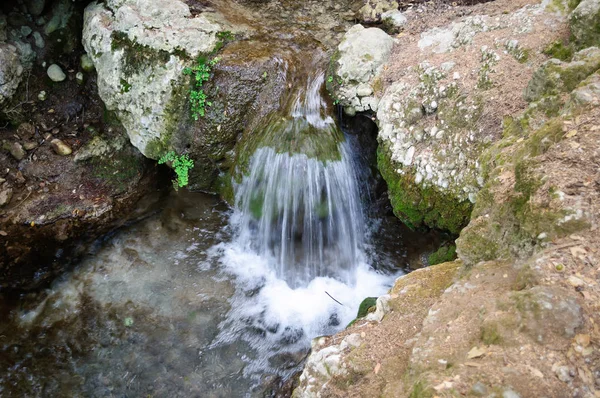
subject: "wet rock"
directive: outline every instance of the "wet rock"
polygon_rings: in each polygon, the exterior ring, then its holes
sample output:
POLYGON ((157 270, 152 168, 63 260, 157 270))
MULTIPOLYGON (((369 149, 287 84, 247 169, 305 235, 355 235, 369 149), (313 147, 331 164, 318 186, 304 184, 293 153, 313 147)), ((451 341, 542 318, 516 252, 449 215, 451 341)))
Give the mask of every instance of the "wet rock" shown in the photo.
POLYGON ((60 67, 56 64, 52 64, 47 70, 47 74, 50 79, 55 82, 61 82, 65 80, 66 79, 66 75, 65 74, 60 67))
POLYGON ((597 45, 600 41, 600 32, 598 29, 598 22, 600 19, 600 0, 582 0, 571 14, 570 17, 570 27, 574 40, 580 48, 588 46, 597 45))
POLYGON ((67 156, 71 154, 72 150, 70 146, 65 143, 61 140, 56 138, 50 141, 51 145, 55 153, 61 156, 67 156))
POLYGON ((16 47, 4 43, 0 43, 0 105, 11 98, 16 91, 22 79, 24 69, 19 58, 16 47))
POLYGON ((4 206, 10 203, 13 194, 13 190, 10 188, 0 188, 0 207, 4 206))
POLYGON ((26 153, 21 144, 17 142, 12 142, 14 143, 10 144, 9 150, 11 154, 15 159, 20 161, 21 160, 25 157, 26 153))

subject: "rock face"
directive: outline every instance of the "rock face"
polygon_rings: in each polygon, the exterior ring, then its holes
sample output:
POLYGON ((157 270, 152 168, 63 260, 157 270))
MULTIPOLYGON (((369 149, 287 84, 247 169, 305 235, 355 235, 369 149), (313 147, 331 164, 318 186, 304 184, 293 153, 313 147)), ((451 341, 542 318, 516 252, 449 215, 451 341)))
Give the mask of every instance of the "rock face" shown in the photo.
MULTIPOLYGON (((414 227, 434 227, 457 233, 465 226, 478 193, 484 183, 479 157, 485 148, 500 138, 502 116, 526 107, 520 97, 507 99, 506 90, 501 87, 510 81, 514 85, 525 85, 533 68, 544 60, 543 56, 529 56, 541 52, 563 29, 566 16, 543 3, 515 9, 512 13, 467 16, 444 26, 429 26, 421 32, 403 35, 389 56, 387 47, 373 41, 365 46, 361 33, 369 30, 353 28, 339 47, 339 56, 333 61, 342 64, 345 54, 356 63, 364 62, 360 67, 361 75, 351 75, 346 70, 354 64, 349 62, 334 70, 333 83, 327 87, 349 114, 370 109, 376 111, 379 134, 378 167, 387 184, 394 213, 408 225, 414 227), (370 51, 377 46, 381 52, 375 58, 370 51)), ((391 44, 393 39, 389 38, 378 41, 391 44)))
POLYGON ((8 99, 10 99, 15 92, 22 79, 24 69, 20 62, 16 47, 10 44, 0 43, 0 105, 8 99))
POLYGON ((168 149, 168 142, 179 118, 184 116, 188 77, 183 74, 183 69, 202 53, 211 53, 217 42, 216 34, 221 30, 221 26, 207 20, 204 16, 192 17, 188 7, 181 1, 146 1, 141 2, 127 1, 109 1, 101 4, 93 3, 85 9, 83 39, 84 47, 92 60, 99 76, 98 86, 100 95, 109 110, 114 111, 126 129, 132 143, 145 155, 155 159, 168 149))

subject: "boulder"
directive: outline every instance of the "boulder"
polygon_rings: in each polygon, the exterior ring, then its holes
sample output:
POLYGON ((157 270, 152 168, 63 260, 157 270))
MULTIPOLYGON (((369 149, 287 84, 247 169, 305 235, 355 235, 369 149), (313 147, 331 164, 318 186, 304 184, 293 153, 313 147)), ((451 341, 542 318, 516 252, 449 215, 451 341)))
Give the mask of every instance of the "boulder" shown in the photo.
POLYGON ((23 77, 23 67, 19 59, 19 56, 15 47, 9 44, 0 43, 0 105, 11 98, 16 91, 23 77))
POLYGON ((597 45, 600 43, 600 0, 582 0, 570 15, 570 24, 572 36, 576 45, 580 48, 597 45))
POLYGON ((345 35, 337 50, 331 65, 330 76, 328 80, 328 89, 349 114, 369 110, 376 111, 378 106, 378 100, 374 95, 379 84, 377 79, 389 57, 395 41, 380 28, 365 28, 361 25, 354 25, 345 35))

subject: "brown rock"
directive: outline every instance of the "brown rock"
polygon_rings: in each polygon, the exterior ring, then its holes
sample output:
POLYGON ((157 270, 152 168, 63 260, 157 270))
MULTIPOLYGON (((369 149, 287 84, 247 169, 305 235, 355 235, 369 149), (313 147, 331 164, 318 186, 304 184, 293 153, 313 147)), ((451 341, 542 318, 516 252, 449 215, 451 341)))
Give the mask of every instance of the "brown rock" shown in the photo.
POLYGON ((50 142, 55 153, 61 156, 67 156, 71 154, 72 153, 72 149, 65 143, 62 140, 58 139, 54 139, 50 142))

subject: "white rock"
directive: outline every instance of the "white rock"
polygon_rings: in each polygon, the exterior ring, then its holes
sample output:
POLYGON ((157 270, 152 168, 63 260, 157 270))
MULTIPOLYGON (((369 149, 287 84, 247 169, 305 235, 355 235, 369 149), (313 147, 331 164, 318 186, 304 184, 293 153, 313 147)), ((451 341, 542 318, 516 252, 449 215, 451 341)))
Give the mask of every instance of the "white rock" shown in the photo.
POLYGON ((3 43, 0 43, 0 104, 11 98, 16 91, 22 79, 23 71, 24 69, 20 61, 19 56, 15 47, 11 45, 3 43))

